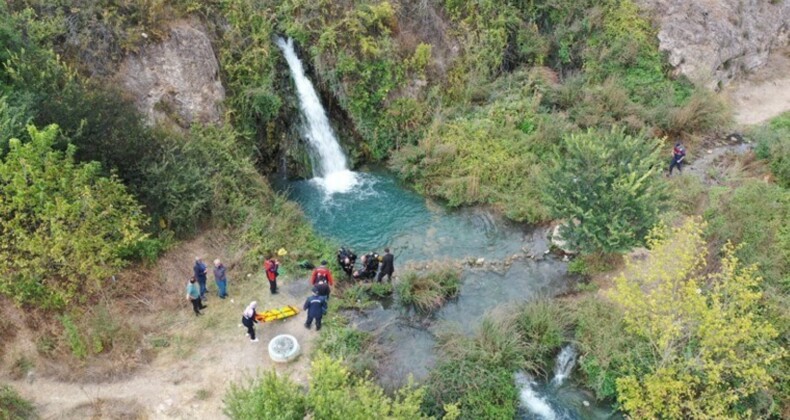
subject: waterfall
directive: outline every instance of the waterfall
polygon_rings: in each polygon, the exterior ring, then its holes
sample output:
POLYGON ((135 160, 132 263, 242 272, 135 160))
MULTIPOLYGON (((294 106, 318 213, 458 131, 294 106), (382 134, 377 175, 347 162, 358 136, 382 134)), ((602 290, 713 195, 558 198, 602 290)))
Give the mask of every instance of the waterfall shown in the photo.
POLYGON ((529 376, 522 372, 516 372, 515 377, 517 387, 520 388, 519 399, 522 407, 534 416, 543 420, 554 420, 558 418, 557 414, 546 399, 540 396, 534 388, 537 384, 529 376))
POLYGON ((320 184, 328 194, 343 192, 348 192, 357 182, 356 174, 348 169, 346 158, 338 142, 317 94, 311 82, 306 76, 301 62, 295 52, 292 39, 278 38, 276 42, 278 46, 282 51, 290 69, 298 94, 301 111, 305 120, 305 127, 303 127, 303 133, 309 144, 312 154, 314 181, 320 184))
POLYGON ((560 386, 571 373, 572 370, 575 365, 577 353, 574 347, 570 345, 565 345, 559 354, 555 363, 554 376, 551 383, 556 386, 560 386))

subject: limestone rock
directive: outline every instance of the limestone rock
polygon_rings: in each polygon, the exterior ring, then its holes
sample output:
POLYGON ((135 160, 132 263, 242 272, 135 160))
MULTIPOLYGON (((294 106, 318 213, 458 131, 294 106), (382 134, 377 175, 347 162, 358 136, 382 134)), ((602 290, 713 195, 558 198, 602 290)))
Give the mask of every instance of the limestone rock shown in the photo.
POLYGON ((192 123, 219 123, 222 116, 221 104, 225 97, 225 91, 219 77, 219 66, 205 29, 200 23, 189 20, 181 20, 171 23, 168 37, 160 43, 146 45, 137 52, 126 57, 117 75, 120 84, 133 98, 138 108, 150 125, 171 122, 187 129, 192 123))
POLYGON ((658 36, 661 50, 668 52, 670 64, 680 73, 695 81, 713 88, 719 88, 738 77, 751 72, 765 64, 771 51, 787 45, 790 28, 790 1, 744 0, 637 0, 650 15, 656 18, 658 26, 658 36))
POLYGON ((563 254, 574 255, 578 252, 570 248, 566 240, 562 238, 560 234, 560 230, 563 225, 562 223, 557 223, 554 227, 551 232, 551 245, 555 248, 562 252, 563 254))

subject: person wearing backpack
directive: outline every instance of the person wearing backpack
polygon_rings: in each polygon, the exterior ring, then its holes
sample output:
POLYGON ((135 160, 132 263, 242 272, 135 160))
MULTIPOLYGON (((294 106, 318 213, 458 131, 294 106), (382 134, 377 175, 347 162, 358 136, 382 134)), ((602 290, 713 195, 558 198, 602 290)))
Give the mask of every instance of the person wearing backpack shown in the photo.
POLYGON ((270 291, 272 295, 278 293, 277 288, 277 278, 279 274, 279 261, 272 256, 264 262, 264 268, 270 287, 270 291))
POLYGON ((314 286, 318 283, 326 283, 330 286, 334 285, 333 277, 331 271, 327 267, 328 262, 325 260, 321 261, 321 265, 313 270, 310 281, 310 284, 314 286))

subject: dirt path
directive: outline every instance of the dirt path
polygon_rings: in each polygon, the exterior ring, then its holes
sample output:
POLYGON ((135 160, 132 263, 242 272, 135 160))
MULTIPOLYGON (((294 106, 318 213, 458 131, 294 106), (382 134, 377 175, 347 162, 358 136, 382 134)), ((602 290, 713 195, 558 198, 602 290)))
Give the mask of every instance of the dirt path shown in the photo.
MULTIPOLYGON (((258 300, 261 310, 287 305, 300 305, 310 290, 304 278, 281 278, 280 294, 272 296, 262 275, 251 276, 242 286, 233 280, 247 275, 229 270, 231 300, 209 297, 204 316, 196 318, 187 303, 175 312, 164 311, 155 318, 156 325, 167 325, 166 331, 157 331, 157 336, 167 337, 169 341, 149 365, 141 367, 129 378, 115 382, 82 384, 58 381, 52 378, 34 375, 28 380, 7 381, 23 396, 33 401, 42 419, 124 418, 129 419, 224 419, 222 399, 231 382, 247 383, 259 373, 273 369, 303 384, 307 384, 310 352, 318 333, 314 330, 308 331, 303 326, 303 314, 271 324, 258 324, 256 328, 260 341, 252 344, 246 336, 246 329, 240 326, 240 315, 250 300, 258 300), (302 356, 290 364, 276 364, 269 359, 267 346, 271 338, 284 333, 294 335, 302 348, 302 356)), ((193 243, 181 245, 160 263, 160 272, 170 272, 177 266, 186 265, 180 278, 189 274, 191 260, 185 256, 198 254, 193 243)), ((177 280, 173 286, 179 290, 183 287, 177 280)))
POLYGON ((742 126, 758 124, 790 110, 790 48, 773 53, 767 65, 759 70, 747 80, 736 84, 727 90, 735 107, 735 118, 737 123, 742 126))

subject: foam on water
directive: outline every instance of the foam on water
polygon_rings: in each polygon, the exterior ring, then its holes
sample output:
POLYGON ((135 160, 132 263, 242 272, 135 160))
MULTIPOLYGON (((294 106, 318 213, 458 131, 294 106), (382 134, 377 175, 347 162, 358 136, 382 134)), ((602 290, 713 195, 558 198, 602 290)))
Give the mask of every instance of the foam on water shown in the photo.
POLYGON ((532 379, 522 372, 515 373, 517 384, 520 388, 519 398, 522 405, 526 410, 543 420, 553 420, 557 419, 557 415, 547 400, 539 395, 534 388, 536 384, 532 379))

